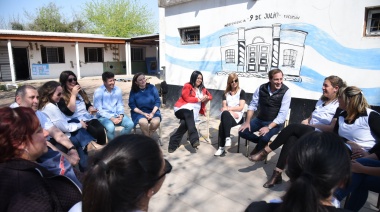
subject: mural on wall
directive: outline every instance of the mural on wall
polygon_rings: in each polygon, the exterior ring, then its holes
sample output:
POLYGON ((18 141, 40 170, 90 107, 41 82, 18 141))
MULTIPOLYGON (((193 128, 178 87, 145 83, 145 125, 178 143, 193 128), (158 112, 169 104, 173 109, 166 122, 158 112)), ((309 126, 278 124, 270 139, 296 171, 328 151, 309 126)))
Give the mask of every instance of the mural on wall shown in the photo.
POLYGON ((267 73, 271 70, 277 68, 281 69, 283 71, 285 79, 299 82, 302 81, 300 74, 304 50, 304 45, 307 34, 307 32, 300 30, 294 30, 290 29, 286 30, 281 30, 281 24, 272 24, 272 27, 253 27, 247 29, 243 27, 238 28, 237 32, 227 34, 220 36, 221 50, 221 72, 216 73, 219 75, 223 75, 232 72, 237 72, 240 77, 252 77, 267 78, 267 73))
MULTIPOLYGON (((267 74, 271 69, 278 68, 284 72, 284 80, 294 88, 293 96, 297 98, 318 98, 324 78, 330 75, 337 75, 362 89, 370 105, 380 105, 380 85, 376 79, 380 78, 380 49, 378 43, 372 48, 357 48, 341 44, 338 38, 331 35, 322 27, 302 22, 302 18, 296 15, 283 15, 275 12, 258 15, 251 15, 247 18, 226 23, 216 30, 206 31, 207 25, 202 25, 203 35, 200 39, 200 43, 195 45, 182 45, 180 34, 166 34, 165 38, 166 46, 166 62, 174 66, 177 73, 180 69, 187 70, 197 70, 215 75, 212 79, 212 89, 224 90, 225 82, 220 82, 231 72, 237 72, 243 79, 267 79, 267 74), (310 97, 310 91, 316 96, 310 97)), ((177 75, 173 75, 173 83, 179 80, 177 75)), ((253 88, 247 92, 253 92, 255 88, 253 88)))

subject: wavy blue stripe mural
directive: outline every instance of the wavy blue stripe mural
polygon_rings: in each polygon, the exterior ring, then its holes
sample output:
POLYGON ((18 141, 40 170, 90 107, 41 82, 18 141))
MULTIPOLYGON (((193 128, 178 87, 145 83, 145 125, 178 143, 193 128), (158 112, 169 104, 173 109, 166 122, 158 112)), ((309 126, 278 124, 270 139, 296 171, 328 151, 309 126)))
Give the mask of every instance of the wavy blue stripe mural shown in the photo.
MULTIPOLYGON (((362 69, 375 70, 380 70, 380 60, 378 59, 380 56, 380 48, 366 49, 357 49, 345 47, 340 44, 324 31, 314 26, 314 25, 300 23, 298 24, 287 24, 281 25, 281 29, 291 29, 300 30, 308 32, 308 35, 305 42, 306 45, 311 47, 328 60, 339 64, 362 69)), ((226 27, 206 37, 202 37, 200 45, 181 45, 180 38, 178 37, 166 36, 166 42, 169 44, 178 48, 187 49, 202 49, 210 47, 220 47, 220 41, 219 36, 238 31, 236 27, 226 27)))
MULTIPOLYGON (((326 76, 323 76, 314 70, 306 66, 302 66, 301 77, 302 75, 303 81, 301 82, 284 82, 287 83, 293 83, 304 89, 320 92, 322 93, 322 86, 321 82, 323 82, 326 76)), ((380 87, 376 87, 374 88, 362 88, 362 90, 369 104, 374 105, 380 105, 380 87)), ((344 77, 343 75, 343 79, 344 81, 344 77)))
MULTIPOLYGON (((292 83, 304 89, 316 92, 321 92, 322 87, 322 83, 325 77, 313 69, 306 66, 302 66, 300 75, 303 80, 302 82, 297 82, 285 81, 285 84, 292 83)), ((167 55, 166 56, 167 61, 173 64, 179 65, 188 69, 194 70, 198 70, 204 72, 210 72, 215 73, 220 71, 221 66, 220 61, 191 61, 178 59, 167 55)), ((374 88, 366 88, 362 89, 368 102, 372 105, 380 105, 380 87, 376 87, 374 88)))

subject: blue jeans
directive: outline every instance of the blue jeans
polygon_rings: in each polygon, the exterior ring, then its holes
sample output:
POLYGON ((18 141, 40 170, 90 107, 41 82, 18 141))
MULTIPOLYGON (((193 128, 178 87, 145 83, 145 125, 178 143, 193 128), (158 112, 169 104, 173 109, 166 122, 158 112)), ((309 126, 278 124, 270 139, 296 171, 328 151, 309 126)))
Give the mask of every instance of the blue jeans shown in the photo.
POLYGON ((239 136, 252 142, 257 143, 257 150, 260 150, 265 147, 270 140, 272 136, 278 133, 282 128, 283 124, 278 125, 270 130, 268 133, 263 136, 258 136, 253 133, 259 130, 263 127, 268 126, 273 121, 264 121, 257 118, 255 118, 250 121, 250 127, 251 131, 250 132, 248 128, 243 131, 244 132, 239 131, 239 136))
MULTIPOLYGON (((350 193, 351 195, 346 205, 345 209, 354 211, 358 211, 362 208, 366 201, 368 197, 368 190, 375 192, 380 192, 380 176, 373 176, 365 174, 359 173, 352 173, 352 177, 350 185, 343 189, 339 188, 334 192, 334 196, 340 201, 350 193)), ((374 167, 380 167, 380 161, 372 159, 366 158, 360 158, 355 160, 365 166, 374 167)))
MULTIPOLYGON (((115 125, 110 119, 103 117, 99 117, 98 119, 102 125, 106 128, 108 140, 110 141, 114 139, 115 135, 114 136, 115 131, 115 125)), ((121 122, 118 124, 116 126, 122 126, 123 128, 120 134, 129 134, 132 130, 134 126, 134 124, 130 118, 124 115, 122 122, 121 122)))

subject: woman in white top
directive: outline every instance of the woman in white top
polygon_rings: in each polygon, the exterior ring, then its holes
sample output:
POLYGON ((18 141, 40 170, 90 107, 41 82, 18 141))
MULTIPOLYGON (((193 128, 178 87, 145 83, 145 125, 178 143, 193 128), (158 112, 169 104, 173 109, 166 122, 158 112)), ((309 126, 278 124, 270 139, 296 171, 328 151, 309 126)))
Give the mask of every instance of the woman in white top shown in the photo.
POLYGON ((231 141, 230 134, 231 128, 241 123, 243 119, 242 119, 245 102, 246 95, 244 90, 240 89, 239 84, 238 77, 236 73, 232 73, 228 76, 226 89, 223 96, 222 100, 221 117, 221 121, 219 127, 219 147, 214 156, 218 156, 222 155, 225 151, 225 146, 231 146, 231 141))
POLYGON ((325 78, 322 88, 323 93, 310 117, 302 121, 301 124, 292 124, 282 130, 278 135, 275 140, 257 153, 249 157, 250 160, 254 162, 264 160, 268 154, 283 145, 275 170, 273 172, 272 176, 262 187, 268 188, 272 187, 276 184, 280 184, 282 181, 282 171, 284 170, 289 152, 293 147, 301 136, 313 131, 333 131, 336 119, 333 119, 335 113, 339 105, 337 98, 339 89, 346 86, 346 83, 340 78, 336 76, 330 76, 325 78))
POLYGON ((66 117, 60 110, 57 105, 61 98, 62 92, 62 88, 59 82, 53 81, 49 81, 40 87, 38 91, 40 100, 39 103, 39 109, 50 119, 53 124, 68 136, 76 148, 78 152, 80 159, 79 163, 79 167, 81 171, 85 171, 87 168, 87 151, 95 149, 100 149, 102 146, 93 141, 96 140, 85 130, 87 126, 85 122, 81 120, 77 123, 73 122, 69 123, 66 118, 66 117))

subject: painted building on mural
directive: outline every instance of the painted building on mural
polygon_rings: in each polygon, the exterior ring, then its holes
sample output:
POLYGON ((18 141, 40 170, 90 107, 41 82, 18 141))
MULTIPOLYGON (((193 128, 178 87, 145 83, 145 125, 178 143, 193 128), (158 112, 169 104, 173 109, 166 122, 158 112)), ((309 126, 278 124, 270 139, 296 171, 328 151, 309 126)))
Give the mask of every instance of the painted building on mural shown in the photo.
MULTIPOLYGON (((380 0, 306 0, 302 1, 288 0, 180 0, 166 1, 160 0, 160 63, 165 69, 166 75, 165 79, 170 86, 176 90, 189 80, 192 71, 199 70, 204 74, 204 85, 218 95, 225 89, 228 74, 232 72, 238 72, 240 85, 246 92, 253 93, 258 86, 268 81, 267 73, 272 69, 279 68, 284 72, 284 83, 292 90, 292 106, 295 101, 299 106, 309 101, 314 101, 310 104, 312 110, 315 102, 321 95, 321 89, 324 78, 330 75, 337 75, 344 79, 348 84, 360 87, 371 105, 380 106, 380 27, 380 0)), ((178 92, 173 91, 176 98, 178 92)), ((216 103, 219 107, 221 100, 216 103)))

